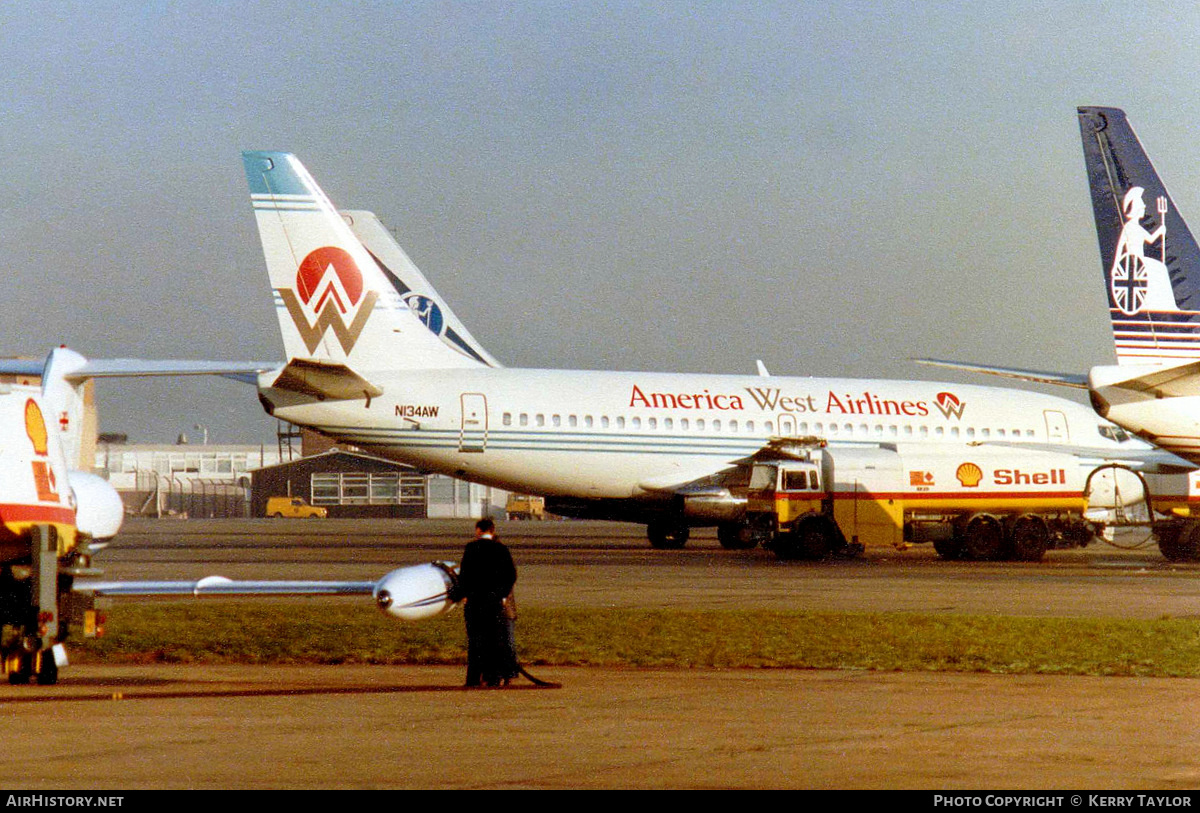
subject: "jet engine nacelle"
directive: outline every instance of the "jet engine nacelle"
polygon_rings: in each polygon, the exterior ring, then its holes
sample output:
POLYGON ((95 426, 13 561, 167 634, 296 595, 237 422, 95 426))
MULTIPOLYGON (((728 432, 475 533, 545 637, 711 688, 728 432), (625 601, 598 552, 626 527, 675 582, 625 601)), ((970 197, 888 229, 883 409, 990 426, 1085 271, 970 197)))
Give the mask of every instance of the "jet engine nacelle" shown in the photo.
POLYGON ((124 506, 119 495, 108 481, 96 475, 72 469, 68 474, 68 481, 75 497, 76 505, 76 527, 79 533, 96 540, 104 540, 114 537, 121 527, 124 517, 124 506))
POLYGON ((682 503, 682 513, 685 518, 721 522, 735 522, 745 518, 747 497, 734 495, 729 489, 721 486, 706 486, 681 491, 677 497, 682 503))
POLYGON ((376 583, 373 593, 377 606, 387 615, 408 621, 416 621, 437 616, 449 610, 456 603, 452 598, 452 590, 457 579, 458 566, 450 562, 434 562, 425 564, 404 567, 391 571, 376 583))
POLYGON ((1135 506, 1143 506, 1147 505, 1148 487, 1143 478, 1137 473, 1124 466, 1115 464, 1098 467, 1091 472, 1086 483, 1089 516, 1098 511, 1115 511, 1120 512, 1135 506))

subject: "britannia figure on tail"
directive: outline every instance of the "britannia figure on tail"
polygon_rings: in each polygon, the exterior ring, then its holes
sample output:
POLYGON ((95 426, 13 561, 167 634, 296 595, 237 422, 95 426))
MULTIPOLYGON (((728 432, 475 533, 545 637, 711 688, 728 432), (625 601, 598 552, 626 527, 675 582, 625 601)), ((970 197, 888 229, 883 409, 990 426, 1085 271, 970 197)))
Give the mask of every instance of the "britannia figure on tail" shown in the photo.
POLYGON ((1144 311, 1178 311, 1166 264, 1166 225, 1167 199, 1159 196, 1156 206, 1161 224, 1150 233, 1140 222, 1146 213, 1143 187, 1135 186, 1129 189, 1124 197, 1123 210, 1125 221, 1118 239, 1111 275, 1111 290, 1116 307, 1127 316, 1144 311), (1146 247, 1160 242, 1160 257, 1146 256, 1146 247))

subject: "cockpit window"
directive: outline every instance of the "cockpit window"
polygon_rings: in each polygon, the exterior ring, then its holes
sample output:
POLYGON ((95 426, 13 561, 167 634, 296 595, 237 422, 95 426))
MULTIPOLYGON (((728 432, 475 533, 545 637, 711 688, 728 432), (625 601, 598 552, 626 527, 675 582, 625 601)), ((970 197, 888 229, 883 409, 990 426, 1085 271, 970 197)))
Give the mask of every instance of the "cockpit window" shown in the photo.
POLYGON ((1121 443, 1131 440, 1132 436, 1127 431, 1120 427, 1113 425, 1103 425, 1098 425, 1098 430, 1101 436, 1105 438, 1116 442, 1121 443))

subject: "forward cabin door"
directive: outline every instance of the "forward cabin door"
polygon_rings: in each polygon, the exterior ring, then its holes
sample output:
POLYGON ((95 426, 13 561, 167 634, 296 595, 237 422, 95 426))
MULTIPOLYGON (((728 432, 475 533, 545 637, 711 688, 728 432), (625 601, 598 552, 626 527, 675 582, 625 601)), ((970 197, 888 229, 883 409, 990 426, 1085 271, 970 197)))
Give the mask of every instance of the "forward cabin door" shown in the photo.
POLYGON ((481 393, 463 393, 461 397, 461 421, 459 451, 466 453, 481 453, 485 451, 488 431, 486 396, 481 393))
POLYGON ((1045 410, 1044 413, 1046 423, 1048 440, 1052 443, 1065 443, 1069 442, 1069 434, 1066 416, 1063 412, 1055 410, 1045 410))

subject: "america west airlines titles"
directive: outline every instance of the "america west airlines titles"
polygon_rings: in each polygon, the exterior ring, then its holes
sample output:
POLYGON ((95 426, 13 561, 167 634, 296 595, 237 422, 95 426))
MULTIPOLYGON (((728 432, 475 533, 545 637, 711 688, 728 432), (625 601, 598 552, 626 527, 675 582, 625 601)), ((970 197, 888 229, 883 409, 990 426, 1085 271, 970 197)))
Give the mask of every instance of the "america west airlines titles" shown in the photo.
MULTIPOLYGON (((685 409, 726 411, 745 410, 748 402, 765 412, 785 412, 797 414, 817 413, 847 415, 865 415, 923 417, 931 414, 929 402, 922 400, 898 400, 883 398, 869 390, 857 395, 848 393, 841 396, 830 389, 823 395, 810 394, 799 396, 784 395, 780 388, 748 387, 744 389, 745 397, 739 394, 714 394, 706 389, 698 393, 683 393, 645 392, 638 385, 633 385, 628 407, 635 408, 685 409)), ((950 392, 938 393, 934 406, 946 417, 961 417, 965 404, 950 392)))
MULTIPOLYGON (((707 389, 696 392, 670 392, 648 391, 635 384, 631 389, 627 408, 680 410, 743 411, 749 408, 774 413, 874 416, 902 416, 918 418, 931 415, 931 405, 946 418, 961 418, 966 404, 950 392, 940 392, 933 401, 888 399, 872 392, 838 394, 830 389, 823 394, 785 395, 780 388, 764 387, 747 387, 740 393, 715 393, 707 389)), ((395 407, 396 418, 437 417, 440 408, 434 405, 400 404, 395 407)))

